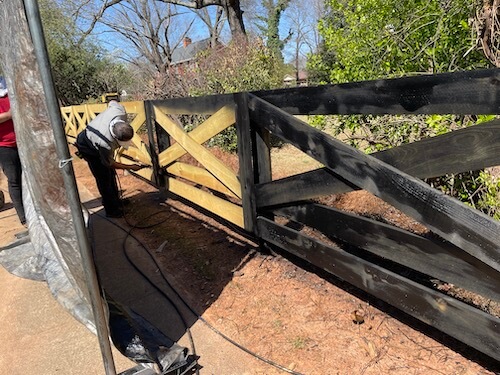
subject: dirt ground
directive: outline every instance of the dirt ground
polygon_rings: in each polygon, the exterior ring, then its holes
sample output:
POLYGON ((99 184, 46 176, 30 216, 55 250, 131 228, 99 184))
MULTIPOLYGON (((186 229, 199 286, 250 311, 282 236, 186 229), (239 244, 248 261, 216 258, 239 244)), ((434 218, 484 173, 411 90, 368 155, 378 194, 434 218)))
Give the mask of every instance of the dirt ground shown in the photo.
MULTIPOLYGON (((123 195, 132 201, 126 208, 126 221, 134 227, 133 235, 141 240, 155 257, 162 271, 193 309, 217 329, 244 347, 265 359, 283 367, 283 373, 320 374, 461 374, 500 374, 500 364, 403 314, 347 284, 285 255, 271 254, 233 228, 225 226, 178 200, 170 198, 164 199, 156 189, 138 179, 119 171, 118 175, 123 195)), ((384 203, 362 191, 335 197, 335 204, 347 210, 382 215, 386 221, 417 232, 426 230, 384 203)), ((315 167, 315 162, 298 155, 293 148, 285 148, 273 154, 273 169, 282 176, 315 167)), ((98 196, 94 181, 85 163, 77 159, 74 166, 77 180, 98 196)), ((226 157, 225 163, 234 165, 234 159, 226 157)), ((270 373, 275 373, 277 367, 269 364, 270 373)))

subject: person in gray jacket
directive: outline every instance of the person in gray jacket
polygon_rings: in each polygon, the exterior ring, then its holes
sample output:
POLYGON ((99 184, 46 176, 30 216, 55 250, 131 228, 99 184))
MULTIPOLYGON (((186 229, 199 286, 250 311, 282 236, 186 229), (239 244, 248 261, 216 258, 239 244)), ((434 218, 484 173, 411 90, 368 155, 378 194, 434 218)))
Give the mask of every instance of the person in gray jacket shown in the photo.
POLYGON ((97 186, 102 198, 102 203, 106 212, 106 217, 118 218, 123 216, 123 212, 116 179, 115 169, 121 169, 137 171, 145 166, 137 164, 123 164, 114 160, 114 152, 119 146, 127 148, 131 144, 131 140, 134 134, 134 130, 131 125, 127 122, 127 117, 125 109, 121 104, 116 101, 111 101, 107 109, 95 117, 78 136, 75 144, 78 150, 79 156, 86 160, 92 173, 96 180, 97 186))

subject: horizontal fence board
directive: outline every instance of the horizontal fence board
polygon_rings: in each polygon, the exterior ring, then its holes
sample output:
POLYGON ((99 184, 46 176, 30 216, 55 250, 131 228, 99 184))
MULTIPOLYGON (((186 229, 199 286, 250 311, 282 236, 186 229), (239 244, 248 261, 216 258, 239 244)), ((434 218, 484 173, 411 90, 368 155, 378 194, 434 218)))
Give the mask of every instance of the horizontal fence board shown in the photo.
POLYGON ((180 115, 187 114, 198 114, 209 115, 214 113, 220 109, 220 108, 233 103, 233 94, 223 94, 221 95, 216 95, 188 98, 179 98, 164 100, 156 100, 152 101, 154 106, 166 114, 176 114, 180 115))
MULTIPOLYGON (((404 145, 370 155, 389 164, 414 177, 427 178, 442 176, 449 173, 458 173, 477 170, 488 167, 500 165, 500 120, 493 121, 404 145)), ((324 195, 345 193, 359 188, 345 181, 340 180, 326 168, 321 168, 316 170, 274 181, 264 185, 257 186, 257 206, 262 207, 309 199, 324 195)))
POLYGON ((238 197, 228 189, 221 183, 211 174, 207 170, 195 166, 179 162, 177 162, 167 167, 166 171, 170 174, 179 177, 183 178, 196 184, 199 184, 208 188, 236 198, 238 197))
POLYGON ((242 207, 208 193, 202 190, 177 180, 170 177, 167 182, 168 190, 174 194, 188 200, 214 214, 244 229, 243 211, 242 207))
MULTIPOLYGON (((229 127, 235 124, 235 119, 234 106, 230 105, 227 105, 212 115, 211 117, 191 131, 189 132, 189 136, 199 144, 202 144, 229 127)), ((160 166, 164 167, 187 153, 181 146, 182 145, 176 143, 160 153, 159 158, 160 166)))
POLYGON ((312 87, 289 88, 269 91, 258 91, 252 93, 291 114, 297 115, 314 114, 332 115, 337 114, 365 114, 369 115, 392 114, 499 114, 500 108, 499 86, 500 78, 500 69, 470 71, 378 80, 312 87))
POLYGON ((168 117, 156 108, 155 111, 156 120, 168 133, 183 148, 202 165, 209 171, 237 196, 241 198, 241 187, 238 178, 233 171, 214 156, 211 152, 191 138, 188 134, 168 117))
POLYGON ((80 106, 75 106, 74 108, 78 111, 82 110, 89 113, 92 113, 94 116, 102 112, 108 108, 108 103, 97 103, 95 104, 87 104, 80 106))
POLYGON ((411 143, 373 154, 373 156, 415 177, 424 178, 438 177, 446 174, 473 171, 490 167, 500 165, 500 120, 495 120, 490 122, 469 127, 438 136, 411 143))
POLYGON ((126 101, 124 102, 120 102, 121 106, 122 104, 126 110, 126 112, 130 114, 139 113, 144 113, 145 109, 144 108, 144 102, 142 101, 126 101))
POLYGON ((327 246, 309 237, 304 236, 292 229, 281 226, 265 218, 258 217, 257 223, 262 239, 279 247, 313 264, 382 300, 429 325, 442 331, 500 361, 500 341, 497 336, 500 329, 500 319, 439 292, 414 282, 402 276, 363 260, 340 249, 327 246))
POLYGON ((426 226, 447 240, 495 269, 500 271, 500 223, 425 184, 421 181, 406 174, 383 162, 361 152, 315 129, 298 119, 252 95, 249 102, 251 118, 258 126, 266 128, 276 135, 300 149, 353 184, 374 194, 426 226))
POLYGON ((327 195, 344 193, 359 189, 358 187, 340 178, 327 168, 321 168, 312 171, 277 180, 256 185, 256 202, 257 208, 261 208, 305 200, 327 195))
POLYGON ((348 213, 342 212, 333 208, 314 204, 306 204, 273 210, 274 214, 284 216, 294 221, 319 230, 330 238, 336 238, 382 257, 443 281, 450 283, 494 300, 500 301, 500 290, 498 286, 500 278, 500 273, 447 242, 434 241, 389 225, 348 213))

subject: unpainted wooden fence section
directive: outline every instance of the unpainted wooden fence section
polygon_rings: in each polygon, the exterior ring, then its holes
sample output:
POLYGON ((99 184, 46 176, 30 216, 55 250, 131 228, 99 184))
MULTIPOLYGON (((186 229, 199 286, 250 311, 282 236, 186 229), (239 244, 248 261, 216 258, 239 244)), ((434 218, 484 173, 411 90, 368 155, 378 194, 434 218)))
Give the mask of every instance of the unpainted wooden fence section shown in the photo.
MULTIPOLYGON (((306 124, 294 115, 385 114, 458 114, 471 115, 500 113, 500 70, 495 69, 313 87, 145 102, 143 118, 148 128, 148 146, 134 138, 134 143, 139 146, 141 161, 147 159, 153 165, 151 176, 140 176, 221 218, 243 228, 264 242, 276 246, 321 268, 422 321, 500 361, 500 319, 488 313, 432 288, 429 283, 408 276, 411 272, 454 285, 494 301, 500 302, 500 223, 427 185, 421 179, 500 165, 500 121, 496 120, 369 155, 363 153, 306 124), (365 189, 427 227, 434 235, 425 237, 384 223, 316 203, 314 198, 356 190, 365 189), (322 168, 273 181, 270 139, 271 135, 296 147, 322 164, 322 168), (235 172, 215 157, 205 144, 214 136, 235 123, 238 140, 239 172, 235 172), (204 122, 188 132, 179 122, 180 116, 203 116, 204 122), (332 240, 327 243, 296 230, 298 226, 312 228, 332 240), (295 225, 282 224, 284 218, 295 225)), ((66 111, 67 136, 74 135, 95 112, 85 116, 66 111)))
MULTIPOLYGON (((149 150, 149 140, 145 139, 143 135, 147 135, 146 122, 146 116, 144 106, 144 102, 137 101, 135 102, 122 102, 130 119, 130 125, 134 128, 135 134, 132 140, 134 146, 126 150, 122 148, 118 150, 116 156, 117 161, 124 163, 132 163, 136 161, 146 165, 152 165, 151 156, 149 150)), ((67 139, 69 144, 74 144, 77 136, 97 115, 106 109, 108 105, 104 103, 102 104, 89 104, 65 107, 61 107, 61 113, 67 139)), ((137 175, 149 181, 154 182, 153 168, 146 168, 134 173, 137 175)))
POLYGON ((233 224, 243 227, 243 209, 241 205, 242 191, 238 175, 214 155, 204 144, 212 138, 229 127, 235 125, 235 114, 232 96, 223 96, 207 103, 203 100, 179 99, 165 103, 156 101, 148 103, 152 108, 151 112, 155 119, 155 132, 159 141, 157 164, 162 171, 166 172, 166 176, 163 181, 168 191, 188 200, 233 224), (180 116, 201 115, 207 119, 190 131, 185 131, 176 119, 180 116), (196 163, 187 163, 182 159, 187 153, 196 163))

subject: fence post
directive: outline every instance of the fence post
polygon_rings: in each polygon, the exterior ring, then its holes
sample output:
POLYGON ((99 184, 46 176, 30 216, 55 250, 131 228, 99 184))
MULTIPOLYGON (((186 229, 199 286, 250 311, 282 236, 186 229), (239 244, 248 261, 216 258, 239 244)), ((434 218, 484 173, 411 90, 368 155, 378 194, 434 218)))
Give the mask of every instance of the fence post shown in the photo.
POLYGON ((272 181, 271 154, 270 156, 271 148, 271 133, 267 130, 263 128, 259 128, 254 132, 255 136, 255 144, 254 157, 256 165, 256 183, 263 183, 272 181))
POLYGON ((253 155, 252 150, 254 142, 250 122, 248 103, 248 92, 234 94, 236 117, 236 125, 239 163, 239 171, 241 188, 244 223, 245 230, 256 235, 256 206, 254 197, 255 193, 255 176, 253 155))
POLYGON ((165 193, 165 182, 162 171, 160 166, 159 161, 157 146, 155 139, 156 129, 156 120, 154 110, 153 102, 148 100, 149 101, 144 101, 144 107, 146 119, 146 125, 148 134, 148 138, 149 142, 148 149, 151 159, 153 167, 154 183, 162 194, 165 193))
POLYGON ((258 237, 256 221, 257 217, 257 212, 255 194, 255 184, 270 181, 272 180, 271 171, 269 132, 265 130, 257 131, 253 128, 251 123, 248 103, 250 94, 246 92, 233 94, 236 106, 236 125, 238 145, 239 168, 240 180, 242 191, 242 197, 245 229, 258 237))
MULTIPOLYGON (((272 181, 271 150, 271 134, 267 129, 253 126, 252 129, 254 141, 254 148, 253 152, 255 183, 260 184, 272 181)), ((258 237, 258 241, 261 249, 269 250, 270 249, 267 243, 263 240, 258 232, 258 227, 257 225, 256 230, 258 237)), ((275 214, 270 213, 259 213, 258 215, 274 221, 275 214)), ((249 125, 252 125, 251 120, 249 125)), ((255 210, 257 210, 256 206, 255 210)))

